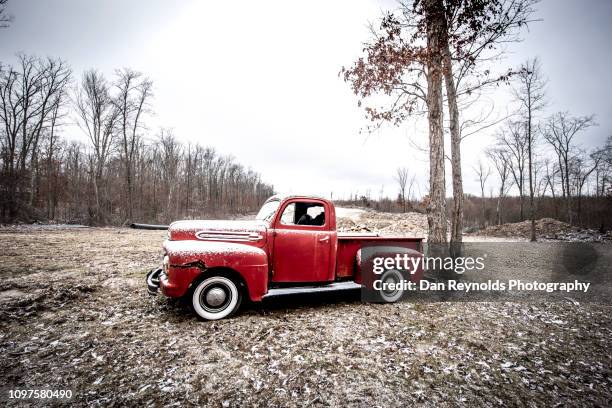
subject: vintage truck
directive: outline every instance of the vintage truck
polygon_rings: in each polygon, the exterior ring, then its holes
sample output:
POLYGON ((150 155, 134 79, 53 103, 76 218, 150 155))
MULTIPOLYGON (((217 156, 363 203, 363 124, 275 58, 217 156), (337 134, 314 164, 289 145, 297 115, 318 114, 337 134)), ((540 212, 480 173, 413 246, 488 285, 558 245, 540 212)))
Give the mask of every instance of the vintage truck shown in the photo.
MULTIPOLYGON (((308 196, 273 196, 264 203, 254 221, 185 220, 172 223, 168 229, 168 239, 163 243, 164 253, 162 267, 151 270, 146 277, 149 294, 156 294, 159 290, 168 297, 186 297, 199 317, 206 320, 215 320, 230 316, 237 311, 244 297, 256 303, 267 296, 304 291, 332 290, 350 287, 358 288, 364 286, 363 266, 373 255, 403 252, 415 257, 422 256, 422 238, 386 237, 371 233, 337 233, 334 203, 326 199, 308 196)), ((402 290, 380 290, 380 300, 390 302, 400 298, 402 290)), ((387 270, 379 277, 386 282, 399 282, 403 275, 396 270, 387 270)), ((412 282, 421 279, 422 271, 412 271, 409 278, 412 282)))

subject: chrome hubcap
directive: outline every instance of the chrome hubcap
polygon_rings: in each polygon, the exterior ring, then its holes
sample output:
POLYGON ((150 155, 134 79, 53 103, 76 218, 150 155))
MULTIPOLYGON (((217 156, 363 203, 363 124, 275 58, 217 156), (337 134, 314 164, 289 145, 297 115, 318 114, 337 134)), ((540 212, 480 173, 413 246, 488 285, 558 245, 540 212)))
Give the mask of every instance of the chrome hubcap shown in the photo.
MULTIPOLYGON (((384 283, 388 285, 392 283, 398 283, 395 277, 391 276, 386 279, 385 279, 384 283)), ((385 294, 391 295, 397 292, 397 289, 393 290, 386 289, 385 291, 384 289, 385 294)))
POLYGON ((219 306, 225 302, 226 298, 226 293, 220 288, 214 288, 210 290, 209 290, 207 294, 206 295, 206 302, 211 306, 215 307, 219 306))

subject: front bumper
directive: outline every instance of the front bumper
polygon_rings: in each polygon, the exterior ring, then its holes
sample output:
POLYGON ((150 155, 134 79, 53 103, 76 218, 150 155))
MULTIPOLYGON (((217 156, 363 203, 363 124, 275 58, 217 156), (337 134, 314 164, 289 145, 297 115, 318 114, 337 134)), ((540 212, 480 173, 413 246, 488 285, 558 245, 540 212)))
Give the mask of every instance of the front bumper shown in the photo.
POLYGON ((170 282, 168 274, 164 270, 163 268, 154 268, 146 275, 147 289, 149 294, 154 296, 160 293, 168 297, 178 298, 184 295, 189 285, 181 285, 174 282, 170 282))
POLYGON ((149 295, 154 296, 158 294, 160 287, 160 281, 165 278, 165 273, 162 268, 154 268, 146 274, 146 279, 147 287, 149 295))

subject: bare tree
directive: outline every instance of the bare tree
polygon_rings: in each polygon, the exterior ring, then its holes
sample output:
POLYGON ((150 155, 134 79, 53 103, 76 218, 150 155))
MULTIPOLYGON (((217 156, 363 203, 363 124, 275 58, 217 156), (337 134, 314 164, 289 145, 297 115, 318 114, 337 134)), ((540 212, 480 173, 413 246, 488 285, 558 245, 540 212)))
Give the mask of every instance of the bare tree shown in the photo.
POLYGON ((407 209, 407 205, 409 202, 412 192, 412 188, 414 184, 415 178, 414 174, 409 181, 409 171, 406 167, 401 167, 397 169, 397 173, 395 178, 398 184, 399 188, 399 198, 400 196, 403 212, 405 213, 407 209))
POLYGON ((572 193, 570 177, 572 153, 576 148, 575 136, 582 131, 590 127, 596 125, 593 116, 575 117, 566 112, 558 112, 549 117, 544 128, 543 136, 547 143, 553 147, 557 160, 560 171, 560 175, 562 188, 562 194, 566 201, 566 211, 568 222, 573 224, 572 201, 572 193))
POLYGON ((510 162, 510 170, 514 183, 517 187, 519 193, 520 213, 520 221, 524 220, 524 200, 525 174, 527 158, 527 140, 525 128, 521 122, 511 121, 505 127, 501 128, 497 136, 498 144, 501 148, 507 151, 510 162))
POLYGON ((54 185, 57 184, 56 177, 56 160, 61 152, 59 131, 63 124, 63 121, 67 115, 68 97, 66 89, 62 89, 55 94, 51 103, 52 109, 49 118, 49 122, 46 128, 44 137, 46 144, 46 178, 47 198, 46 203, 48 219, 54 219, 55 213, 55 208, 57 204, 59 193, 54 185))
MULTIPOLYGON (((36 188, 35 183, 35 175, 38 169, 39 151, 39 145, 43 134, 50 125, 50 121, 54 121, 53 126, 57 126, 57 107, 63 105, 66 98, 66 89, 71 79, 71 70, 66 63, 58 59, 39 59, 20 55, 20 61, 35 62, 33 78, 39 78, 40 83, 34 86, 39 93, 33 96, 31 101, 24 101, 24 104, 29 104, 30 117, 23 120, 22 129, 24 136, 24 147, 26 139, 30 154, 30 180, 28 204, 32 206, 34 201, 36 188)), ((23 157, 27 160, 27 148, 23 153, 23 157)))
POLYGON ((486 211, 485 188, 486 182, 491 173, 490 167, 484 165, 482 161, 478 160, 478 165, 473 167, 474 170, 477 175, 480 186, 481 192, 482 213, 481 224, 481 228, 484 228, 486 225, 486 211))
POLYGON ((162 173, 162 180, 164 185, 167 189, 166 204, 166 217, 170 220, 175 217, 177 201, 175 197, 175 192, 177 185, 177 180, 179 176, 179 166, 182 160, 182 149, 171 131, 166 129, 161 129, 158 141, 161 148, 161 158, 160 162, 162 173))
POLYGON ((604 159, 604 150, 595 150, 587 157, 584 151, 580 151, 571 158, 569 163, 570 171, 570 176, 572 177, 577 199, 577 213, 578 223, 581 223, 582 209, 582 199, 584 186, 589 177, 604 159))
POLYGON ((18 207, 25 211, 33 205, 37 188, 35 185, 38 168, 41 139, 48 128, 58 103, 62 103, 64 92, 70 80, 71 70, 63 61, 50 58, 45 59, 19 54, 17 67, 2 67, 0 74, 0 119, 3 129, 3 160, 9 181, 7 201, 3 203, 3 212, 6 208, 11 215, 15 217, 18 207))
POLYGON ((502 222, 502 202, 508 191, 512 185, 510 178, 512 164, 511 163, 510 153, 503 148, 496 147, 487 150, 486 153, 493 164, 499 178, 499 188, 496 206, 496 221, 499 226, 502 222))
POLYGON ((599 155, 601 155, 600 165, 595 169, 596 193, 596 197, 603 197, 610 188, 610 184, 612 181, 612 136, 608 136, 604 147, 600 150, 599 155))
POLYGON ((126 185, 126 194, 127 212, 126 216, 128 220, 133 220, 133 192, 134 160, 136 156, 141 136, 140 132, 143 127, 143 115, 148 111, 150 99, 152 98, 152 81, 144 76, 140 73, 128 68, 116 71, 116 78, 115 85, 117 92, 115 99, 115 105, 118 112, 119 140, 120 148, 122 152, 122 159, 124 163, 124 170, 126 185))
POLYGON ((396 176, 395 178, 398 184, 399 188, 399 198, 401 199, 401 203, 403 208, 403 212, 406 212, 406 190, 408 178, 408 169, 404 167, 401 167, 396 169, 396 176))
POLYGON ((188 211, 190 207, 190 200, 192 193, 192 182, 194 175, 195 165, 199 159, 200 149, 195 148, 195 150, 190 142, 187 146, 185 158, 185 177, 186 181, 185 196, 185 211, 188 211))
POLYGON ((557 177, 559 173, 559 169, 557 165, 553 162, 551 158, 546 158, 543 163, 544 174, 542 181, 543 186, 541 194, 540 199, 548 193, 549 189, 553 202, 554 211, 553 216, 555 218, 559 218, 559 208, 557 200, 556 181, 557 177))
POLYGON ((519 103, 521 112, 524 119, 527 144, 527 155, 529 190, 529 211, 531 223, 531 241, 536 241, 535 216, 534 187, 535 185, 534 174, 534 151, 536 140, 535 124, 534 123, 536 114, 543 109, 545 105, 545 94, 546 82, 543 78, 541 72, 541 66, 539 60, 536 58, 527 61, 521 66, 517 76, 517 86, 514 90, 514 96, 519 103))
POLYGON ((491 74, 491 69, 482 70, 483 62, 496 59, 495 55, 487 55, 500 44, 518 40, 517 31, 531 21, 533 6, 538 0, 504 0, 487 2, 471 2, 451 1, 446 3, 449 33, 445 38, 446 42, 443 46, 443 59, 445 84, 449 114, 449 127, 451 143, 451 158, 453 197, 453 206, 451 228, 451 242, 462 242, 463 216, 463 203, 464 199, 462 178, 460 144, 462 139, 458 98, 462 95, 470 95, 475 91, 508 79, 512 73, 508 72, 497 76, 491 74))
POLYGON ((18 137, 21 124, 20 117, 22 113, 21 102, 23 98, 21 92, 20 77, 18 72, 11 66, 7 67, 1 67, 0 76, 0 119, 3 126, 3 130, 2 134, 3 138, 2 147, 4 174, 8 181, 7 192, 2 201, 2 211, 11 218, 16 217, 17 205, 17 190, 21 175, 18 171, 17 159, 19 152, 19 142, 18 137))
POLYGON ((80 84, 75 91, 74 106, 79 126, 88 136, 92 149, 92 176, 95 204, 95 218, 97 222, 105 223, 105 216, 101 207, 100 186, 107 161, 110 155, 118 120, 118 108, 113 102, 107 81, 102 74, 95 70, 89 70, 84 73, 80 84))

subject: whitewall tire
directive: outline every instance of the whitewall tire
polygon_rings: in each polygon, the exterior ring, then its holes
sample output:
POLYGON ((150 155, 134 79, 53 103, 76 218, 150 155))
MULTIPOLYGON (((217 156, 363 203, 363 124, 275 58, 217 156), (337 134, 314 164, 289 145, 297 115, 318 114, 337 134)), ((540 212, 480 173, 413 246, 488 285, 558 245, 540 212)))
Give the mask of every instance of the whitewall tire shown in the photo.
POLYGON ((207 320, 218 320, 230 316, 237 311, 241 303, 242 294, 237 284, 232 280, 223 276, 213 276, 205 279, 196 286, 192 295, 192 306, 197 315, 201 318, 207 320))
MULTIPOLYGON (((379 295, 382 301, 388 303, 392 303, 398 301, 402 296, 404 292, 402 289, 388 290, 384 290, 381 288, 379 295)), ((403 279, 402 274, 397 270, 386 270, 382 275, 380 279, 382 283, 392 283, 399 284, 403 279)))

